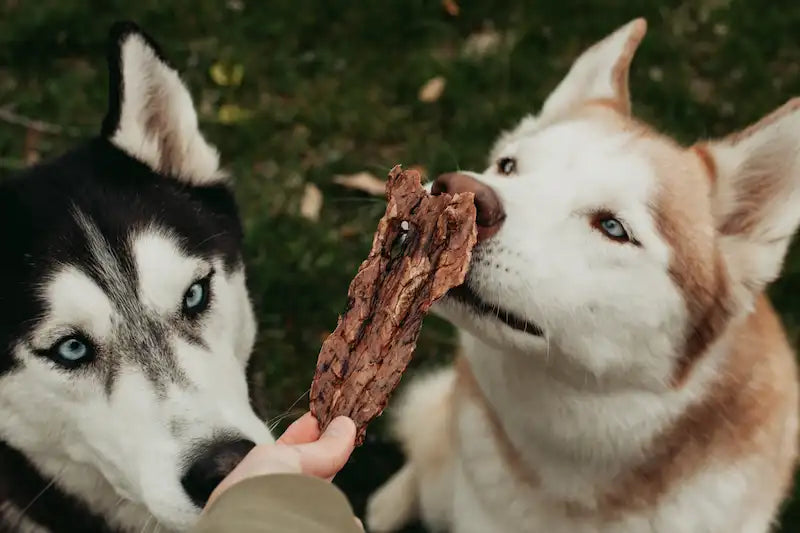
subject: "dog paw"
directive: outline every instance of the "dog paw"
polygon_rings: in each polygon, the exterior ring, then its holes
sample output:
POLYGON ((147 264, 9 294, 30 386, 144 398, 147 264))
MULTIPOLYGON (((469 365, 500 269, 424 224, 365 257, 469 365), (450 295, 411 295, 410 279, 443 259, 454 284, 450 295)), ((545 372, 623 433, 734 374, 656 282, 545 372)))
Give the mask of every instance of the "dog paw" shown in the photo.
POLYGON ((409 466, 405 466, 369 498, 366 511, 366 522, 367 530, 371 533, 388 533, 399 530, 414 517, 416 505, 416 495, 412 472, 409 466))
POLYGON ((389 533, 397 530, 402 527, 404 518, 387 493, 378 490, 370 499, 367 506, 365 523, 366 521, 367 530, 371 533, 389 533))

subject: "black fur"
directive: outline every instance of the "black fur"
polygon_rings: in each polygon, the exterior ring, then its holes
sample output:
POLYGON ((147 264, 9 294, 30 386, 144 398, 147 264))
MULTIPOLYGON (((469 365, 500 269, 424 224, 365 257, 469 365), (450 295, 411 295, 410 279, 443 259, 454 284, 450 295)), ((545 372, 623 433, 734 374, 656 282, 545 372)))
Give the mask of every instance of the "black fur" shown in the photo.
MULTIPOLYGON (((35 283, 59 265, 75 264, 87 269, 90 276, 95 270, 85 237, 73 215, 77 209, 94 223, 119 255, 123 264, 130 264, 126 238, 133 230, 152 224, 169 229, 181 238, 187 250, 202 257, 222 256, 229 269, 240 264, 242 233, 233 196, 226 186, 191 187, 152 172, 147 166, 134 160, 101 137, 57 159, 32 168, 11 180, 0 183, 0 238, 4 252, 0 272, 4 280, 13 280, 0 296, 4 312, 0 327, 0 346, 8 348, 13 340, 24 336, 44 310, 35 292, 35 283)), ((0 357, 0 372, 7 371, 13 364, 7 349, 0 357)), ((131 283, 135 283, 135 272, 130 268, 131 283)), ((105 283, 102 277, 94 276, 99 285, 105 283)))
MULTIPOLYGON (((72 533, 108 533, 112 532, 103 519, 93 514, 84 504, 54 487, 44 490, 50 482, 40 475, 23 454, 0 441, 0 503, 10 501, 20 510, 25 510, 25 516, 36 523, 53 531, 68 531, 72 533)), ((20 529, 17 523, 4 523, 0 519, 0 533, 16 533, 20 529)))
MULTIPOLYGON (((76 218, 76 212, 89 219, 111 246, 131 285, 136 283, 127 238, 131 231, 151 225, 163 227, 178 236, 186 250, 201 257, 223 259, 228 270, 241 265, 242 230, 232 192, 224 185, 190 186, 170 177, 160 175, 118 149, 108 140, 118 128, 122 90, 120 43, 125 36, 138 32, 163 60, 163 55, 156 44, 131 23, 118 23, 111 29, 109 52, 109 105, 100 136, 54 160, 38 165, 0 183, 0 276, 4 281, 0 301, 0 376, 14 371, 18 363, 12 353, 13 346, 27 337, 45 311, 43 302, 36 294, 36 284, 61 264, 79 265, 101 285, 106 283, 90 251, 85 234, 76 218)), ((92 515, 83 503, 54 486, 41 493, 50 481, 42 476, 21 452, 0 441, 0 504, 11 502, 33 520, 54 531, 87 532, 111 531, 102 518, 92 515)), ((0 519, 0 531, 15 529, 0 519)))

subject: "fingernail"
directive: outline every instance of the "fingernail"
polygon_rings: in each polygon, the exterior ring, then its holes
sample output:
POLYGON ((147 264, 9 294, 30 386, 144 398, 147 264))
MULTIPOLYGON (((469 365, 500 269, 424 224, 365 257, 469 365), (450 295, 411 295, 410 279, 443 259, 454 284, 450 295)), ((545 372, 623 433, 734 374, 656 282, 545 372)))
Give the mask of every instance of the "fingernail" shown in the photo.
POLYGON ((343 436, 348 435, 353 432, 354 423, 347 417, 343 416, 339 416, 330 423, 326 431, 329 434, 333 436, 343 436))

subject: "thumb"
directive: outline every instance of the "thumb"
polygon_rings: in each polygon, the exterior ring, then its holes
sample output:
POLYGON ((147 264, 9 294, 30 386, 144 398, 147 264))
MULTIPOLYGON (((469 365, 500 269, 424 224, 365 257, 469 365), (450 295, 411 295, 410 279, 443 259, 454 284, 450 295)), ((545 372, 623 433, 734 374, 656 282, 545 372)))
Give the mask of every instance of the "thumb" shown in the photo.
POLYGON ((356 432, 356 427, 352 420, 344 416, 340 416, 333 420, 325 431, 317 441, 293 446, 300 459, 301 471, 305 474, 330 480, 346 463, 354 449, 356 432))

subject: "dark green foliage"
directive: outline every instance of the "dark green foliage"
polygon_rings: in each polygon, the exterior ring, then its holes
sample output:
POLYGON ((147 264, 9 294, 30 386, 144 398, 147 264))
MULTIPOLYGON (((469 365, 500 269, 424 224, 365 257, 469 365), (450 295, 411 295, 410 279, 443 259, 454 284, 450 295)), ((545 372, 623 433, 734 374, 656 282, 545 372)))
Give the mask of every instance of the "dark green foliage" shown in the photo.
MULTIPOLYGON (((159 41, 192 88, 205 130, 236 179, 246 227, 250 281, 262 328, 253 365, 256 401, 265 415, 280 415, 307 390, 321 340, 334 326, 343 307, 348 282, 368 250, 372 232, 383 209, 382 202, 332 184, 333 175, 369 170, 382 178, 395 163, 424 165, 429 175, 457 168, 481 168, 495 134, 538 106, 580 50, 634 17, 645 15, 651 28, 634 62, 631 78, 634 112, 685 142, 743 127, 800 92, 800 47, 797 42, 800 3, 784 0, 769 2, 721 0, 678 1, 605 0, 562 2, 505 1, 463 2, 460 15, 452 18, 435 0, 391 0, 352 2, 297 0, 208 0, 160 1, 0 0, 0 107, 13 106, 14 112, 69 127, 69 131, 88 136, 98 131, 105 105, 104 37, 112 20, 134 19, 159 41), (468 35, 491 28, 514 39, 479 59, 464 57, 461 52, 468 35), (299 216, 298 204, 307 181, 321 188, 325 201, 319 222, 310 222, 299 216), (434 103, 420 103, 416 93, 427 80, 440 74, 448 81, 442 97, 434 103), (241 84, 230 86, 216 84, 209 71, 216 64, 244 69, 241 84)), ((357 453, 339 480, 360 510, 366 494, 398 466, 399 453, 380 437, 377 423, 371 441, 357 453)), ((37 154, 47 157, 75 143, 73 135, 33 135, 24 128, 0 122, 0 178, 37 154)), ((794 338, 800 325, 800 253, 791 253, 782 279, 770 291, 794 338)), ((448 360, 453 344, 450 327, 432 318, 424 329, 414 368, 448 360)), ((783 532, 800 530, 800 504, 787 508, 783 532)), ((304 396, 295 408, 308 406, 304 396)))

